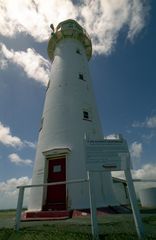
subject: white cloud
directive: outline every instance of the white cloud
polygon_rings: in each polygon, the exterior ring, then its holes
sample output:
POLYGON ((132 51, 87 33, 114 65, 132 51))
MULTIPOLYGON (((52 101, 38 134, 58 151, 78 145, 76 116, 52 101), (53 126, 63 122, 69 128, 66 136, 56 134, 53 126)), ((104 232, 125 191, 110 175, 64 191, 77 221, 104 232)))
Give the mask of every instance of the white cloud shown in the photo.
POLYGON ((133 142, 130 147, 130 153, 132 158, 140 158, 143 150, 142 143, 133 142))
POLYGON ((25 140, 21 140, 20 138, 16 136, 12 136, 12 134, 10 128, 11 127, 5 126, 0 122, 0 143, 1 143, 6 146, 17 147, 21 148, 26 147, 34 148, 35 150, 36 144, 30 141, 25 140))
POLYGON ((49 68, 50 64, 49 64, 48 60, 47 60, 36 52, 34 49, 28 48, 26 52, 22 51, 14 51, 12 48, 11 50, 7 49, 5 45, 3 44, 0 45, 1 51, 2 53, 7 60, 18 65, 23 68, 23 69, 29 78, 32 78, 37 81, 46 86, 48 81, 49 75, 48 77, 49 72, 49 68))
POLYGON ((152 132, 148 134, 143 134, 142 137, 144 141, 144 142, 149 143, 150 143, 151 140, 156 136, 154 132, 152 132))
POLYGON ((1 26, 0 30, 1 34, 7 36, 12 36, 19 32, 24 32, 31 35, 38 41, 43 41, 48 39, 50 31, 49 26, 51 24, 51 20, 55 24, 70 17, 75 17, 76 14, 74 6, 70 0, 64 0, 60 1, 54 0, 53 1, 49 0, 33 0, 35 1, 29 0, 13 0, 15 1, 9 0, 4 0, 6 1, 1 0, 0 17, 1 26))
POLYGON ((132 127, 137 128, 141 128, 145 127, 145 122, 140 122, 134 121, 136 122, 132 123, 132 127))
POLYGON ((4 126, 0 121, 0 143, 1 143, 8 146, 17 147, 22 147, 23 145, 23 143, 19 137, 13 136, 12 135, 9 127, 4 126))
POLYGON ((29 179, 29 178, 25 176, 26 177, 17 178, 19 179, 13 178, 9 179, 5 182, 0 182, 0 192, 7 193, 7 194, 13 191, 14 190, 16 190, 16 187, 22 185, 27 185, 31 184, 31 179, 29 179))
MULTIPOLYGON (((156 164, 149 163, 144 165, 140 168, 136 170, 132 170, 132 175, 133 179, 151 180, 156 180, 156 164)), ((125 179, 124 172, 122 171, 118 171, 116 172, 112 172, 112 174, 115 178, 116 177, 120 178, 125 179)), ((155 184, 156 186, 156 183, 155 184)))
POLYGON ((146 179, 155 179, 156 181, 156 164, 145 164, 141 169, 135 170, 133 172, 133 178, 146 179))
POLYGON ((133 40, 136 35, 141 31, 145 24, 146 18, 145 20, 145 16, 147 16, 150 9, 149 5, 144 6, 146 5, 144 4, 148 2, 146 0, 142 0, 136 1, 138 0, 133 0, 131 3, 131 15, 129 23, 129 27, 128 38, 132 40, 133 40))
POLYGON ((131 40, 139 33, 145 24, 145 21, 147 13, 147 6, 143 6, 143 1, 139 0, 134 1, 132 0, 122 0, 118 1, 110 0, 102 0, 96 1, 96 8, 95 5, 95 1, 86 0, 84 5, 80 9, 80 14, 83 18, 82 23, 86 28, 92 38, 93 46, 94 51, 99 54, 104 53, 110 53, 114 46, 116 42, 118 36, 121 30, 127 25, 128 31, 127 37, 131 40))
POLYGON ((8 64, 8 63, 5 57, 4 56, 4 55, 1 50, 0 55, 0 70, 5 70, 7 68, 8 64))
POLYGON ((132 125, 132 127, 134 127, 138 128, 136 127, 141 128, 156 128, 156 115, 154 115, 150 117, 147 117, 145 121, 141 122, 134 122, 132 125))
POLYGON ((36 144, 30 141, 24 140, 24 145, 34 149, 36 148, 36 144))
POLYGON ((100 54, 107 54, 111 52, 115 44, 120 31, 126 26, 127 28, 127 38, 131 40, 143 29, 147 21, 146 21, 149 11, 149 1, 141 0, 120 0, 116 1, 112 0, 86 0, 80 1, 80 4, 74 5, 71 0, 60 0, 62 1, 54 0, 32 0, 13 0, 0 0, 0 34, 9 37, 15 36, 17 32, 23 32, 30 35, 35 38, 36 41, 44 41, 48 39, 50 34, 50 30, 49 26, 52 22, 55 26, 61 21, 71 18, 78 20, 81 25, 88 31, 92 39, 94 52, 100 54))
MULTIPOLYGON (((15 187, 22 185, 27 185, 31 184, 31 179, 30 179, 27 177, 22 177, 20 178, 13 178, 9 179, 6 181, 0 182, 0 200, 1 198, 0 205, 0 209, 3 209, 16 208, 17 204, 18 193, 18 189, 15 187)), ((23 206, 27 206, 28 199, 29 195, 29 190, 26 190, 24 196, 24 201, 23 206)))
POLYGON ((17 165, 23 165, 32 166, 32 160, 28 159, 23 159, 19 157, 20 156, 15 153, 13 153, 11 154, 7 157, 11 160, 9 161, 17 165))
MULTIPOLYGON (((156 182, 153 182, 149 180, 156 180, 156 164, 153 164, 149 163, 151 164, 146 164, 142 166, 142 168, 136 170, 132 170, 131 172, 132 174, 132 178, 135 179, 139 179, 146 180, 146 182, 134 182, 135 189, 138 196, 139 191, 142 189, 153 187, 156 187, 156 182), (147 181, 148 179, 149 181, 147 181)), ((112 176, 115 177, 123 179, 125 179, 125 176, 123 171, 115 171, 117 172, 112 172, 112 176)))
POLYGON ((147 117, 146 123, 148 128, 156 128, 156 115, 148 118, 147 117))

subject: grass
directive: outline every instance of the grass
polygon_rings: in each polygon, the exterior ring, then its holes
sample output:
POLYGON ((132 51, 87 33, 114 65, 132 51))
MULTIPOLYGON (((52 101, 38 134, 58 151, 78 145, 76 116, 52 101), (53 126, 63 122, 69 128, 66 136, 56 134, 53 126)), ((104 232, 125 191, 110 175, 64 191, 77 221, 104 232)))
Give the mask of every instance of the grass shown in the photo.
MULTIPOLYGON (((15 213, 16 215, 15 210, 1 210, 0 213, 0 219, 4 219, 5 217, 5 219, 15 217, 15 213)), ((0 240, 1 240, 1 239, 0 238, 0 240)))
MULTIPOLYGON (((37 230, 24 229, 20 230, 17 234, 15 231, 6 229, 1 229, 0 232, 0 239, 3 240, 45 240, 43 239, 50 240, 91 240, 92 238, 91 234, 89 233, 85 233, 79 232, 78 228, 77 231, 66 231, 65 229, 60 231, 60 229, 56 227, 52 228, 54 229, 49 229, 49 227, 45 227, 45 229, 37 230)), ((133 233, 129 234, 121 233, 116 234, 114 233, 111 233, 107 234, 101 234, 100 236, 100 240, 127 240, 125 239, 132 240, 138 240, 137 235, 133 233)), ((148 234, 145 239, 146 240, 152 240, 156 239, 156 236, 152 235, 153 234, 148 234)))
POLYGON ((148 217, 144 217, 143 219, 144 223, 155 226, 156 228, 156 216, 150 216, 148 217))
MULTIPOLYGON (((22 227, 20 231, 16 232, 11 228, 0 228, 0 240, 61 240, 92 240, 90 218, 88 217, 80 217, 78 218, 70 219, 65 221, 61 221, 41 222, 22 223, 22 227)), ((133 215, 127 214, 117 214, 113 215, 107 215, 98 217, 98 223, 100 235, 100 240, 138 240, 132 216, 133 215)), ((156 214, 144 214, 142 218, 144 224, 146 235, 145 240, 156 240, 156 214)), ((0 211, 0 222, 15 217, 15 211, 0 211)))

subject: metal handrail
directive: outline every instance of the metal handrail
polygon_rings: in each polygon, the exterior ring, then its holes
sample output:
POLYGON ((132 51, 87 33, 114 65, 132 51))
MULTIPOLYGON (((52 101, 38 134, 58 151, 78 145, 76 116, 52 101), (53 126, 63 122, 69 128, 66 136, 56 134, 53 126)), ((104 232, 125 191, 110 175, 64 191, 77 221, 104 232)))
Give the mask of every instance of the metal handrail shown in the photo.
POLYGON ((22 185, 16 187, 19 189, 23 187, 25 188, 38 187, 46 186, 55 185, 68 184, 73 183, 86 182, 89 180, 87 179, 73 179, 75 180, 62 181, 49 183, 40 184, 26 185, 22 185))
MULTIPOLYGON (((91 222, 92 234, 94 239, 99 240, 98 226, 97 221, 96 210, 96 206, 95 195, 93 185, 93 175, 94 171, 87 171, 87 179, 77 179, 60 182, 50 183, 38 184, 32 185, 18 186, 19 192, 17 207, 16 216, 15 228, 17 232, 20 228, 20 222, 23 202, 24 192, 25 188, 38 187, 42 187, 52 185, 68 184, 84 182, 88 182, 89 184, 89 196, 90 202, 91 218, 91 222)), ((131 174, 130 169, 129 169, 124 170, 124 171, 128 187, 128 189, 130 200, 131 205, 134 219, 137 233, 140 240, 144 239, 144 230, 139 210, 137 206, 137 201, 133 183, 133 180, 131 174)))
POLYGON ((15 223, 15 230, 18 231, 20 229, 21 215, 23 203, 24 196, 24 192, 25 188, 42 187, 55 185, 68 184, 84 182, 88 182, 90 180, 88 179, 73 179, 75 180, 71 180, 59 182, 46 183, 42 184, 25 185, 17 186, 18 190, 19 188, 19 193, 18 198, 17 207, 15 223))

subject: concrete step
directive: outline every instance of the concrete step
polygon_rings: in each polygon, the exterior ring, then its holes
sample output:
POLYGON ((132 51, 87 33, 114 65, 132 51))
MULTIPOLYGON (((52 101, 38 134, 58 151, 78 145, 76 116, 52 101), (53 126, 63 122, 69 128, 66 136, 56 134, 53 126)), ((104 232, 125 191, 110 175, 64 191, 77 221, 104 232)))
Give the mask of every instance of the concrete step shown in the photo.
POLYGON ((21 221, 31 221, 48 220, 58 220, 71 218, 72 216, 73 211, 69 210, 71 211, 66 210, 63 210, 59 211, 26 211, 22 213, 21 217, 21 221))

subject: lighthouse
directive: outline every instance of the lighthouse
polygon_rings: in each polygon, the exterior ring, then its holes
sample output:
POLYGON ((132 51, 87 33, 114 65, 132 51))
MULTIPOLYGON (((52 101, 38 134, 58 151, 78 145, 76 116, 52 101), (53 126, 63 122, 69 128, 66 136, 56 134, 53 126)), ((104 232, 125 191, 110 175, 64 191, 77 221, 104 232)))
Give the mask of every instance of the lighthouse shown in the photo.
MULTIPOLYGON (((88 63, 92 55, 92 46, 90 38, 86 31, 74 20, 69 19, 58 24, 55 30, 52 26, 52 33, 48 45, 48 53, 51 63, 51 69, 49 81, 47 86, 44 106, 39 133, 37 148, 32 180, 32 185, 56 182, 68 181, 76 179, 87 179, 85 143, 86 139, 103 139, 103 135, 94 97, 88 63)), ((63 184, 54 186, 39 187, 31 189, 29 202, 28 211, 45 211, 79 209, 89 208, 89 204, 88 183, 63 184)), ((112 178, 110 172, 98 172, 94 174, 94 185, 97 207, 104 207, 110 205, 117 205, 113 189, 112 178)))

